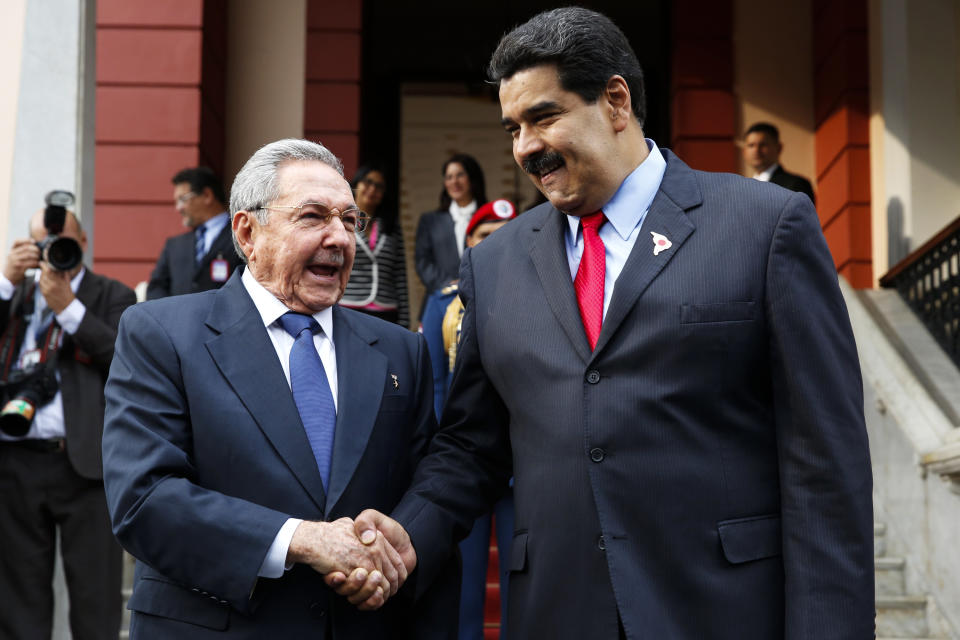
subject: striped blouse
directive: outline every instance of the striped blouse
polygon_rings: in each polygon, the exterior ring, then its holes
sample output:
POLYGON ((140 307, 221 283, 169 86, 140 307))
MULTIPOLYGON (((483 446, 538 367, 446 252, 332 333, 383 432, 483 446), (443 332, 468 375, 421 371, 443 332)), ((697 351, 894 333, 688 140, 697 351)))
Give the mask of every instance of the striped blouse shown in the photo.
POLYGON ((375 219, 366 237, 360 232, 355 232, 356 254, 350 278, 340 304, 347 307, 380 311, 396 310, 398 314, 397 323, 405 327, 409 327, 409 315, 406 276, 406 261, 401 233, 399 229, 390 234, 380 232, 381 222, 375 219))

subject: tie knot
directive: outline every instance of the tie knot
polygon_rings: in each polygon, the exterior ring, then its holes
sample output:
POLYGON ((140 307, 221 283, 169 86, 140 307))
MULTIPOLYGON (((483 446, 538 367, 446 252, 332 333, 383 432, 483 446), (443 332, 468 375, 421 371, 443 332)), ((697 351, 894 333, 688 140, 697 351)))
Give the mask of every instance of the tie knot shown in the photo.
POLYGON ((606 219, 602 211, 598 211, 594 213, 580 217, 583 230, 590 229, 596 230, 606 222, 606 219))
POLYGON ((296 339, 304 330, 310 329, 311 333, 316 333, 320 328, 315 319, 311 316, 294 312, 287 312, 279 318, 280 323, 289 334, 296 339))

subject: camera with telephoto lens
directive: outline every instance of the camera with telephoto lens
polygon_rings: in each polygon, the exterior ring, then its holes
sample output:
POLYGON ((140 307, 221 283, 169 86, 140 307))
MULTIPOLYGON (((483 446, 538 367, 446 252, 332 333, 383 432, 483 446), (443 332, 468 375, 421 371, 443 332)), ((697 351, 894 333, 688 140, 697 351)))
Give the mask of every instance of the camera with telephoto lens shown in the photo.
POLYGON ((59 236, 63 230, 66 218, 67 208, 74 204, 75 199, 72 193, 62 190, 55 190, 48 193, 45 198, 46 207, 44 211, 44 225, 48 234, 44 240, 36 244, 40 250, 42 258, 53 268, 59 271, 69 271, 76 267, 82 261, 83 253, 80 244, 72 238, 59 236))
POLYGON ((3 385, 3 397, 6 401, 0 411, 0 431, 12 437, 22 437, 28 433, 37 408, 46 404, 55 396, 59 386, 53 369, 47 362, 30 370, 18 371, 11 375, 9 382, 3 385))

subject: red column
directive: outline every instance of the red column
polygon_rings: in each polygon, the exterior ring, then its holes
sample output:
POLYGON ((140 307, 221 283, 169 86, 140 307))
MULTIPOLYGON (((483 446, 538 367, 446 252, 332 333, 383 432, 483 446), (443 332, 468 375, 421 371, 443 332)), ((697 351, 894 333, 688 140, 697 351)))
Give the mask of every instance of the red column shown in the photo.
POLYGON ((732 37, 733 13, 732 0, 676 0, 672 3, 673 19, 671 92, 672 128, 671 146, 680 158, 694 168, 711 171, 736 172, 738 159, 736 143, 737 133, 736 111, 733 90, 733 48, 732 37))
POLYGON ((857 288, 873 286, 870 207, 869 103, 868 10, 866 0, 815 0, 813 7, 816 169, 818 180, 818 212, 837 270, 857 288))
POLYGON ((95 270, 132 285, 147 278, 166 238, 184 231, 173 207, 171 177, 179 169, 204 163, 219 171, 223 153, 223 53, 205 39, 226 41, 224 0, 170 0, 132 3, 125 0, 97 0, 97 61, 95 179, 95 270), (220 63, 218 85, 204 84, 220 63))
POLYGON ((358 0, 307 0, 307 33, 306 78, 304 114, 304 134, 306 138, 321 142, 342 159, 347 176, 351 177, 357 167, 358 157, 360 117, 361 42, 362 2, 358 0))

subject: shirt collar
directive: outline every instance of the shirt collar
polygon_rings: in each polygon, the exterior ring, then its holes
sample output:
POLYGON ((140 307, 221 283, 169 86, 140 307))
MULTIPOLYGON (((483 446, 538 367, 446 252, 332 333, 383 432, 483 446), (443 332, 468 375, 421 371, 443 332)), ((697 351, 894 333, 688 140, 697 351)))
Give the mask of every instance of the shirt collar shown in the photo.
POLYGON ((197 229, 203 228, 205 234, 218 235, 229 220, 229 214, 226 212, 222 212, 207 220, 203 224, 198 225, 197 229))
MULTIPOLYGON (((626 241, 651 205, 662 181, 666 166, 666 162, 654 141, 646 138, 649 154, 624 180, 614 195, 602 208, 603 213, 621 238, 626 241)), ((577 216, 567 215, 572 238, 576 239, 581 219, 577 216)))
POLYGON ((770 181, 773 175, 779 167, 779 163, 774 163, 764 171, 754 175, 754 179, 766 182, 770 181))
MULTIPOLYGON (((253 276, 249 267, 244 269, 241 280, 245 288, 252 299, 262 319, 264 326, 268 328, 276 322, 284 314, 291 310, 259 283, 253 276)), ((332 307, 328 307, 312 315, 330 341, 333 342, 333 334, 332 307)))
POLYGON ((455 201, 451 201, 449 208, 449 211, 456 221, 465 219, 468 221, 476 210, 477 208, 477 202, 474 200, 462 207, 458 205, 455 201))

